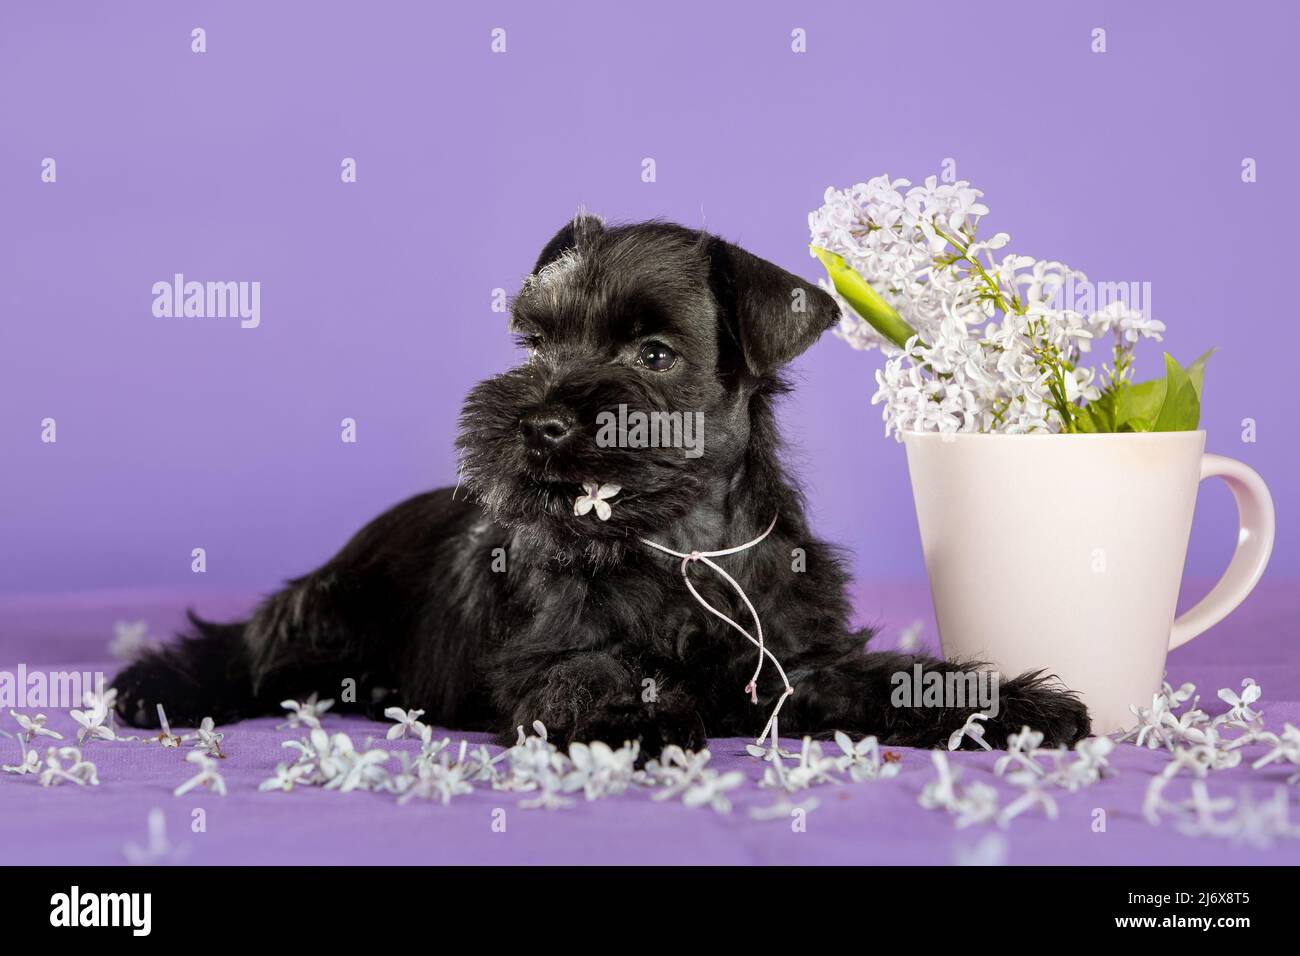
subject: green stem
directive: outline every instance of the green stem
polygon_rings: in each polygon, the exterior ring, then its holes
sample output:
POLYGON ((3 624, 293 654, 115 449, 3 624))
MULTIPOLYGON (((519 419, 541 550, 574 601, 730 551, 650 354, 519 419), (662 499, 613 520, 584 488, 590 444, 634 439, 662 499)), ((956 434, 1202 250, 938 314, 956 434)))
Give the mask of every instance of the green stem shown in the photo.
POLYGON ((901 317, 895 309, 868 284, 864 278, 847 264, 842 257, 825 249, 813 246, 811 250, 823 264, 836 290, 863 319, 889 341, 900 348, 905 348, 908 341, 918 333, 901 317))
POLYGON ((950 236, 936 225, 932 223, 936 233, 952 245, 959 253, 957 259, 965 262, 976 271, 990 291, 998 305, 1004 313, 1014 312, 1018 314, 1024 314, 1024 307, 1018 300, 1018 296, 1013 296, 1013 303, 1008 305, 1003 294, 1000 284, 991 277, 979 261, 968 254, 969 243, 963 245, 955 238, 950 236))

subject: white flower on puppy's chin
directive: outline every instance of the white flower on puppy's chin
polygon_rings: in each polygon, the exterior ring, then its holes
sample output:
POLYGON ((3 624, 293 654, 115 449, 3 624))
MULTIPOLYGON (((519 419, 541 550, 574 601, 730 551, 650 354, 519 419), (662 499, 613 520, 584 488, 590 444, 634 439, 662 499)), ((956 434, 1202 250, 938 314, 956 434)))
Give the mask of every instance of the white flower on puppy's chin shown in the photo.
POLYGON ((613 483, 602 484, 591 482, 583 482, 585 493, 577 498, 574 505, 574 514, 579 517, 584 516, 594 509, 598 518, 602 521, 607 521, 613 512, 608 500, 621 492, 621 486, 613 483))

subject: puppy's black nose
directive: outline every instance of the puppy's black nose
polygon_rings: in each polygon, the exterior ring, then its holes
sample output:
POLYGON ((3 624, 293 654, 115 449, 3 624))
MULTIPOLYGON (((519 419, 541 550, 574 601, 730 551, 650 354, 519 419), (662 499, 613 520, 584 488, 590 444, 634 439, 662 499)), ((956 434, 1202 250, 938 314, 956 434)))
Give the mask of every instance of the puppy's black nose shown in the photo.
POLYGON ((543 410, 525 415, 520 421, 520 430, 528 448, 539 451, 550 451, 562 444, 572 431, 572 419, 566 414, 552 410, 543 410))

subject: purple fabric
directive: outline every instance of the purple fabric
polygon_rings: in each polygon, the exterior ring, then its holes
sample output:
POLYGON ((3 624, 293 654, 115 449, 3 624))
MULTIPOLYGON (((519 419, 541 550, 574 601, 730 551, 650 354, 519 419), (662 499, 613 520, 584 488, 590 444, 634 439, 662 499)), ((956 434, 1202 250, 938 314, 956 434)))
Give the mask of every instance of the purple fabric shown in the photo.
MULTIPOLYGON (((274 729, 279 719, 261 719, 226 727, 224 774, 231 793, 224 798, 200 790, 175 799, 170 790, 192 774, 180 752, 132 744, 93 744, 87 749, 102 778, 99 788, 40 787, 34 778, 0 775, 0 863, 116 864, 124 862, 123 845, 144 842, 149 808, 163 807, 172 843, 186 847, 184 862, 199 864, 490 863, 631 864, 708 863, 949 864, 995 827, 956 831, 946 813, 919 808, 916 795, 934 773, 927 753, 902 749, 901 774, 892 780, 815 788, 820 806, 808 815, 806 832, 793 832, 788 818, 753 821, 746 809, 771 803, 775 794, 755 787, 762 767, 743 753, 744 739, 712 740, 715 766, 743 769, 750 778, 730 816, 652 800, 644 790, 559 811, 517 810, 520 794, 482 790, 444 806, 417 801, 399 807, 391 795, 299 789, 292 793, 258 793, 256 787, 287 754, 279 744, 295 732, 274 729), (207 832, 190 833, 191 809, 205 809, 207 832), (506 832, 491 829, 495 808, 506 809, 506 832)), ((1112 761, 1119 774, 1087 790, 1059 794, 1060 818, 1053 822, 1030 813, 1005 830, 1008 863, 1017 864, 1300 864, 1300 840, 1281 841, 1268 851, 1182 835, 1170 823, 1152 827, 1139 814, 1146 785, 1167 757, 1121 744, 1112 761), (1107 810, 1107 832, 1092 832, 1094 808, 1107 810)), ((1295 584, 1267 581, 1230 620, 1170 656, 1170 680, 1196 682, 1212 714, 1223 709, 1213 694, 1249 675, 1261 683, 1267 725, 1280 731, 1284 720, 1300 725, 1300 673, 1294 652, 1295 584)), ((146 617, 156 635, 175 625, 186 600, 175 594, 136 593, 0 600, 0 668, 111 669, 102 650, 116 620, 146 617)), ((930 641, 934 634, 925 588, 867 585, 856 592, 861 619, 887 624, 878 640, 884 648, 897 644, 899 628, 919 618, 930 641)), ((1243 784, 1261 796, 1295 769, 1275 768, 1258 772, 1243 767, 1211 776, 1211 793, 1236 796, 1243 784)), ((247 597, 188 596, 207 615, 235 614, 247 607, 247 597)), ((973 779, 992 781, 993 755, 961 753, 951 757, 973 779)), ((325 725, 348 732, 358 742, 387 728, 361 719, 334 717, 325 725)), ((52 727, 67 734, 75 726, 65 712, 50 712, 52 727)), ((17 759, 17 743, 0 738, 4 763, 17 759)), ((1014 789, 998 782, 1004 804, 1014 789)), ((1182 799, 1185 781, 1169 793, 1182 799)), ((0 726, 14 729, 6 714, 0 726)))

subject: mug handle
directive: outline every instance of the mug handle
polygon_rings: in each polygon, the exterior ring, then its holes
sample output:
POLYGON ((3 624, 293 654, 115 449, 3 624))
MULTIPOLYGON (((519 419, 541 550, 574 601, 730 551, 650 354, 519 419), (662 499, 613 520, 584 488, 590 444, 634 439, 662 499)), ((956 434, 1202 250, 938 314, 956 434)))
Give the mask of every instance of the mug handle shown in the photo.
POLYGON ((1206 453, 1201 460, 1201 480, 1211 477, 1223 478, 1235 498, 1239 523, 1236 548, 1226 571, 1214 587, 1203 599, 1173 622, 1169 650, 1177 648, 1221 621, 1247 597, 1262 576, 1271 554, 1275 536, 1275 513, 1272 498, 1264 481, 1252 468, 1234 459, 1206 453))

